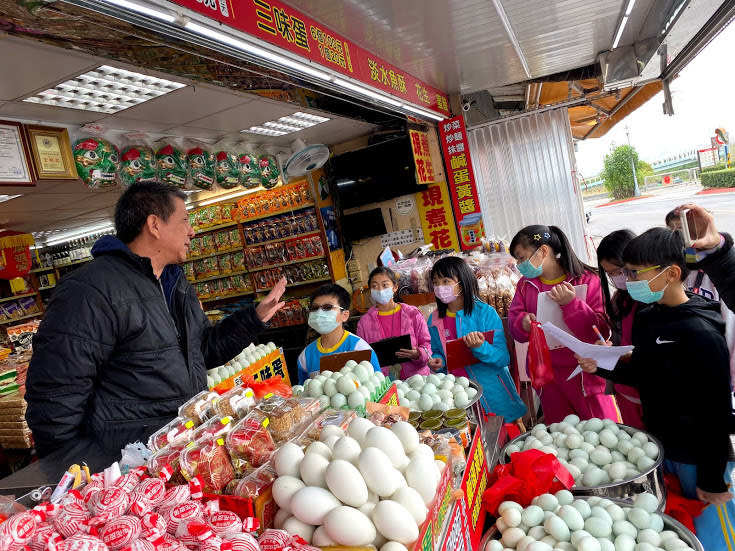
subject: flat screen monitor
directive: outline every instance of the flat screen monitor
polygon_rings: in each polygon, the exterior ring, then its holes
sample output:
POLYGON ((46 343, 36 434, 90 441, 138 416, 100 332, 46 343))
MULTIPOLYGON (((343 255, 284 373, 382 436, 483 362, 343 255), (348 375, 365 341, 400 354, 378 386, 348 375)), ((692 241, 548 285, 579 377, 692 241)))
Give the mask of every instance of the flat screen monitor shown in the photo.
POLYGON ((343 235, 348 241, 353 242, 366 238, 385 234, 387 231, 381 208, 377 208, 342 216, 341 219, 341 224, 343 235))

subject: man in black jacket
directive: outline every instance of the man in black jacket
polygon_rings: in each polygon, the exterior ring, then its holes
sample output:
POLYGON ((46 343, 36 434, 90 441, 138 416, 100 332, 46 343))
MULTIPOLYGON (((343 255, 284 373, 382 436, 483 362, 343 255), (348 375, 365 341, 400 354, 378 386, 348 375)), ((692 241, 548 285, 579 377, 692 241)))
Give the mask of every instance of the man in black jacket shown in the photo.
POLYGON ((131 185, 121 196, 115 208, 116 237, 104 235, 91 250, 95 260, 61 279, 54 291, 44 319, 34 340, 34 350, 26 382, 27 419, 40 457, 63 448, 79 447, 80 441, 113 455, 128 443, 143 440, 175 416, 180 405, 206 387, 206 369, 225 363, 249 344, 284 303, 279 301, 286 287, 284 278, 257 307, 239 311, 212 327, 201 307, 193 288, 178 264, 184 261, 194 232, 188 221, 183 192, 169 185, 152 183, 131 185))

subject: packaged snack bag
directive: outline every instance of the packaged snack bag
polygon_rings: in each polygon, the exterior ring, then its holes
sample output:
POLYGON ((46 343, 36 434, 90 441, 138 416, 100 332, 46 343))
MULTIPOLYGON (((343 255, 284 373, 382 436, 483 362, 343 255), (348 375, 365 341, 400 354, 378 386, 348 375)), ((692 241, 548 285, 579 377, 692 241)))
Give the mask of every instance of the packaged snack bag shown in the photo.
POLYGON ((73 152, 78 175, 87 186, 92 189, 111 187, 117 184, 117 180, 119 165, 119 152, 116 146, 101 138, 86 138, 75 141, 73 148, 73 152))
POLYGON ((260 171, 260 184, 266 189, 273 189, 278 183, 280 172, 276 158, 272 155, 261 155, 258 159, 258 164, 260 171))
POLYGON ((255 188, 261 185, 260 178, 260 169, 258 163, 257 156, 251 153, 243 153, 238 156, 240 164, 240 185, 246 188, 251 189, 255 188))
POLYGON ((171 144, 167 144, 160 148, 156 153, 156 161, 158 172, 158 176, 161 182, 170 184, 184 189, 188 187, 188 162, 187 157, 184 152, 171 144))
POLYGON ((128 186, 140 182, 154 182, 158 180, 155 156, 153 150, 149 147, 141 145, 133 145, 122 149, 119 173, 122 184, 128 186))
POLYGON ((205 190, 209 190, 213 188, 215 180, 214 157, 211 152, 205 150, 200 147, 191 148, 187 153, 187 158, 189 165, 189 176, 191 184, 197 188, 205 190))
POLYGON ((215 152, 215 165, 216 183, 224 189, 231 189, 237 187, 240 183, 241 164, 238 156, 233 153, 222 151, 215 152))

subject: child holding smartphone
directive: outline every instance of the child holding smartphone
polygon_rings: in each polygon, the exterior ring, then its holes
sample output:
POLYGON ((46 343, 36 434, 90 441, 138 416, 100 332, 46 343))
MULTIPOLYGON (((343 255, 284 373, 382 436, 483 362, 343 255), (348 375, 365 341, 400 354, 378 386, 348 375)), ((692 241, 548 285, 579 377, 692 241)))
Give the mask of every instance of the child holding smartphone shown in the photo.
POLYGON ((664 449, 664 468, 679 477, 685 497, 702 500, 716 506, 705 508, 701 516, 694 518, 697 535, 706 549, 724 549, 723 533, 732 539, 735 520, 735 508, 730 491, 732 464, 728 464, 730 437, 734 423, 729 375, 729 354, 723 334, 724 328, 718 304, 686 291, 683 284, 688 272, 683 252, 684 244, 680 233, 663 228, 653 228, 631 241, 624 251, 626 286, 630 296, 642 305, 634 321, 632 340, 635 348, 631 354, 621 359, 613 371, 598 370, 594 360, 578 358, 583 370, 639 389, 644 421, 647 429, 662 442, 664 449))
POLYGON ((517 392, 507 366, 510 360, 505 338, 502 322, 495 309, 479 299, 479 289, 475 275, 463 259, 456 257, 445 257, 435 263, 431 272, 437 308, 430 317, 428 322, 431 339, 432 357, 428 363, 433 372, 447 368, 446 344, 448 340, 462 338, 476 360, 474 364, 457 368, 451 372, 458 377, 464 375, 480 384, 484 390, 481 404, 484 410, 504 417, 507 422, 513 421, 523 416, 527 409, 517 392), (484 332, 494 331, 492 343, 486 341, 484 332))

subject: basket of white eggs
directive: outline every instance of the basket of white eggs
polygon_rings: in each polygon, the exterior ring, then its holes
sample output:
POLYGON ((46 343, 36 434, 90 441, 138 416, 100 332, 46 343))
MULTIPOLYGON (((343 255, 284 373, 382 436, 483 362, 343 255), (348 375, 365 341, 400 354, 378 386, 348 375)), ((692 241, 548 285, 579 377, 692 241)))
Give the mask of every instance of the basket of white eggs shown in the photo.
POLYGON ((502 551, 506 550, 529 551, 654 551, 661 549, 668 551, 704 551, 700 542, 686 527, 673 518, 658 512, 658 498, 651 494, 640 494, 630 503, 619 500, 595 496, 574 496, 570 491, 562 490, 554 494, 543 494, 535 498, 529 506, 525 507, 513 501, 505 501, 498 507, 498 517, 496 523, 484 536, 480 545, 480 551, 502 551))
POLYGON ((548 425, 538 424, 530 431, 510 441, 501 451, 499 460, 502 464, 509 462, 512 453, 534 449, 555 455, 576 481, 571 492, 579 496, 599 496, 628 500, 642 493, 654 494, 659 502, 659 508, 663 508, 666 496, 663 468, 663 448, 660 442, 649 433, 606 419, 593 418, 582 422, 577 415, 569 415, 561 422, 548 425))

